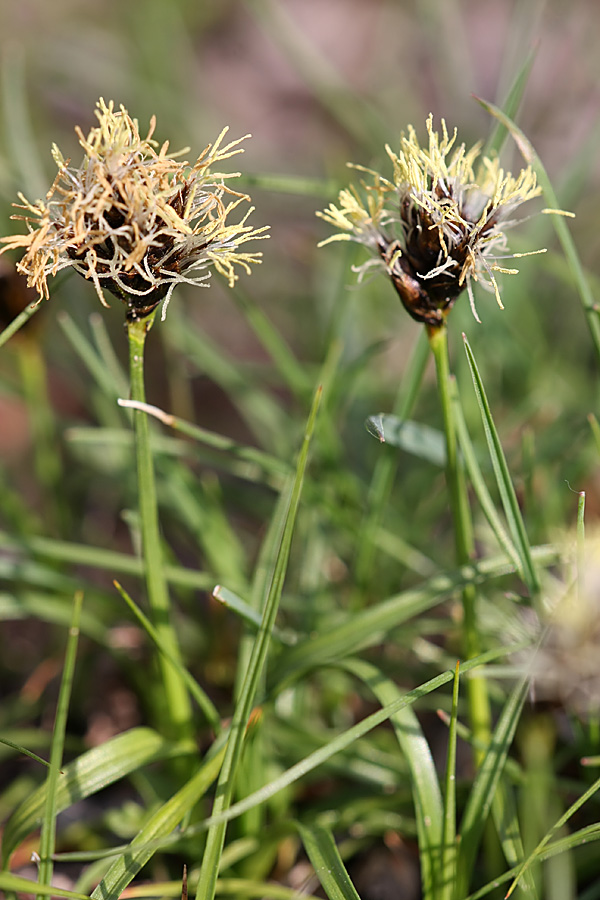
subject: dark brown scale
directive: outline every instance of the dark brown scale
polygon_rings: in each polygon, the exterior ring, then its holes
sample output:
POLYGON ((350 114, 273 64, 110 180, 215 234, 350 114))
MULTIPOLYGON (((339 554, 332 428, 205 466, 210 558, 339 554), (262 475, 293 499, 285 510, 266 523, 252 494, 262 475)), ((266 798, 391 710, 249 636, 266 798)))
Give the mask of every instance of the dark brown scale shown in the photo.
MULTIPOLYGON (((167 294, 171 284, 165 283, 156 286, 151 292, 140 295, 129 291, 146 291, 150 283, 138 271, 133 270, 127 273, 120 273, 120 284, 108 279, 102 279, 102 286, 128 306, 127 319, 131 321, 141 319, 151 314, 167 294)), ((160 263, 173 247, 173 239, 167 235, 159 235, 156 239, 155 244, 148 250, 145 258, 151 271, 156 270, 160 267, 177 274, 182 271, 181 265, 182 259, 181 254, 173 253, 165 265, 160 263)), ((189 184, 186 183, 171 199, 170 204, 179 217, 183 215, 189 193, 189 184)), ((126 222, 126 218, 118 208, 113 207, 105 213, 105 219, 111 228, 119 228, 126 222)), ((100 258, 109 260, 114 256, 114 238, 109 238, 104 242, 95 245, 95 251, 100 258)), ((133 245, 126 237, 119 236, 119 246, 130 254, 133 245)), ((66 249, 71 259, 83 259, 86 248, 78 252, 72 249, 66 249)), ((198 250, 204 249, 199 245, 198 250)))
MULTIPOLYGON (((391 280, 407 312, 415 319, 431 326, 440 326, 444 317, 465 287, 464 283, 460 284, 458 276, 467 260, 469 235, 466 231, 460 242, 452 245, 452 258, 457 262, 452 272, 446 271, 432 278, 422 277, 439 265, 446 255, 440 240, 439 230, 430 215, 415 204, 409 194, 400 204, 400 216, 405 228, 405 239, 402 243, 381 241, 378 250, 387 266, 399 248, 403 251, 395 260, 390 272, 391 280)), ((443 190, 438 184, 436 191, 438 198, 452 199, 451 191, 443 190)))

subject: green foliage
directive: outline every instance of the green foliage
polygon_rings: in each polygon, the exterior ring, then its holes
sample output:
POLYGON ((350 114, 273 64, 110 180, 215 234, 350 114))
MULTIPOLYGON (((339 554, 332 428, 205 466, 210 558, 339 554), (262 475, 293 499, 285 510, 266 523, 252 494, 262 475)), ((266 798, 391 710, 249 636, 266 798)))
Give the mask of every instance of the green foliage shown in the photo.
POLYGON ((60 13, 52 35, 33 23, 28 53, 6 52, 2 71, 1 234, 22 226, 8 220, 16 192, 44 196, 51 140, 77 151, 71 127, 88 116, 98 95, 116 91, 143 128, 157 114, 157 139, 198 152, 231 115, 232 138, 252 129, 239 184, 253 194, 257 222, 272 222, 261 268, 231 292, 215 276, 208 291, 177 288, 167 314, 134 347, 132 394, 122 308, 99 309, 92 284, 59 274, 50 301, 34 308, 22 285, 0 336, 1 467, 0 472, 0 817, 3 823, 0 892, 114 900, 128 887, 138 896, 180 896, 183 864, 188 866, 190 897, 315 897, 377 899, 378 878, 393 895, 449 900, 505 895, 553 900, 599 896, 598 707, 575 704, 564 658, 557 659, 559 694, 547 694, 535 662, 546 632, 561 625, 560 607, 579 608, 597 575, 598 341, 595 202, 590 208, 594 139, 574 151, 566 166, 547 158, 543 132, 534 134, 535 112, 518 113, 528 80, 545 61, 525 44, 535 29, 524 4, 507 5, 504 86, 484 113, 468 96, 487 89, 465 44, 473 3, 365 4, 348 4, 338 32, 379 15, 368 89, 361 90, 334 65, 320 35, 304 29, 281 0, 193 4, 131 1, 60 13), (559 218, 556 242, 549 217, 533 217, 514 233, 517 251, 546 245, 548 253, 519 261, 520 274, 502 282, 503 311, 476 285, 479 325, 461 296, 448 318, 439 386, 427 337, 405 314, 385 277, 347 288, 365 257, 344 245, 315 249, 325 234, 314 214, 347 182, 346 158, 371 166, 411 120, 418 131, 430 108, 433 81, 448 125, 508 157, 515 140, 539 173, 549 205, 573 208, 578 219, 559 218), (262 93, 238 104, 248 73, 234 69, 240 28, 267 66, 266 40, 275 43, 301 100, 293 110, 293 142, 286 117, 261 127, 262 93), (26 866, 32 850, 43 856, 39 874, 26 866), (46 884, 69 876, 71 890, 46 884))

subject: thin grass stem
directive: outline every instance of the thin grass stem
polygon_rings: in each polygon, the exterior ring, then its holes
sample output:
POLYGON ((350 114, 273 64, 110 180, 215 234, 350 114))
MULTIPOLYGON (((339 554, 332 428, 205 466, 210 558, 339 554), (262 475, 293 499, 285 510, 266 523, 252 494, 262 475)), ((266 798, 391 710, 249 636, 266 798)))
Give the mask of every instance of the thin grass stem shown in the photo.
POLYGON ((40 837, 40 858, 38 878, 41 885, 51 885, 53 869, 53 857, 56 837, 56 819, 58 812, 57 796, 58 782, 61 772, 66 731, 67 719, 71 695, 79 636, 79 625, 83 600, 82 592, 77 592, 74 599, 62 678, 59 693, 50 754, 50 765, 46 781, 47 792, 40 837))
MULTIPOLYGON (((474 536, 464 471, 459 456, 449 364, 447 330, 445 323, 442 327, 428 329, 429 341, 434 358, 446 440, 446 477, 453 520, 456 558, 459 565, 464 565, 471 561, 474 554, 474 536)), ((490 706, 486 682, 483 677, 467 679, 467 693, 470 723, 475 739, 486 747, 490 737, 490 706)), ((481 652, 476 616, 476 591, 474 585, 466 585, 462 591, 464 651, 468 659, 475 657, 481 652)), ((475 748, 475 762, 480 765, 483 754, 475 748)))
MULTIPOLYGON (((148 416, 137 409, 134 413, 134 421, 140 524, 147 593, 153 623, 162 645, 175 660, 180 661, 180 650, 173 624, 171 607, 163 559, 159 525, 154 468, 150 442, 148 416)), ((191 705, 186 685, 177 670, 162 652, 159 661, 165 694, 165 716, 171 738, 183 739, 189 736, 191 728, 191 705)), ((153 315, 142 320, 129 322, 128 327, 131 392, 131 400, 145 403, 144 368, 144 353, 146 336, 152 324, 153 315)))

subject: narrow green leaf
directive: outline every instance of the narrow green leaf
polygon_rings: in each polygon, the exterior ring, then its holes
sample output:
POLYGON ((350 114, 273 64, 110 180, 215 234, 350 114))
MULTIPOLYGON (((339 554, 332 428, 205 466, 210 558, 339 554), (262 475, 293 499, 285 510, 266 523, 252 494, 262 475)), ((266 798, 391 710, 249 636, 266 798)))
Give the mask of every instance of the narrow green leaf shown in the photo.
POLYGON ((37 312, 41 307, 41 302, 35 301, 31 303, 12 320, 0 333, 0 349, 16 333, 24 326, 31 316, 37 312))
POLYGON ((106 316, 100 313, 92 313, 89 318, 90 327, 99 356, 110 376, 111 382, 115 387, 118 393, 123 396, 128 392, 129 386, 127 375, 116 353, 106 325, 106 316))
MULTIPOLYGON (((390 720, 399 744, 406 759, 411 773, 411 784, 418 831, 423 893, 424 900, 434 900, 438 895, 437 873, 439 869, 440 848, 442 844, 442 831, 443 815, 442 798, 434 760, 418 719, 412 708, 408 706, 391 716, 390 720)), ((343 667, 362 680, 376 696, 383 708, 402 698, 402 691, 376 667, 364 660, 350 659, 343 662, 343 667)))
POLYGON ((522 876, 536 860, 540 859, 542 852, 557 831, 561 829, 569 820, 600 788, 600 777, 579 797, 574 802, 548 831, 536 847, 523 862, 519 866, 513 882, 509 890, 506 895, 506 899, 512 894, 522 876))
POLYGON ((42 819, 39 850, 40 856, 38 871, 39 882, 43 885, 51 885, 53 870, 52 856, 54 852, 57 809, 57 793, 62 763, 67 720, 71 695, 79 636, 79 625, 84 595, 77 593, 74 599, 70 626, 53 731, 50 755, 50 765, 45 786, 46 794, 42 819))
MULTIPOLYGON (((506 99, 503 104, 503 112, 509 118, 514 119, 518 111, 529 77, 536 55, 537 49, 535 45, 529 52, 510 89, 506 99)), ((483 154, 487 156, 499 155, 509 132, 508 128, 500 121, 496 121, 495 127, 486 144, 483 154)))
POLYGON ((27 756, 37 762, 40 763, 46 767, 50 767, 51 763, 43 759, 24 747, 15 743, 4 737, 0 736, 0 743, 13 749, 19 753, 27 756))
POLYGON ((115 586, 141 625, 155 645, 177 671, 189 690, 191 696, 195 699, 211 727, 218 733, 220 729, 220 716, 213 703, 179 659, 172 654, 148 618, 116 580, 115 586))
MULTIPOLYGON (((260 614, 249 604, 232 591, 220 585, 216 585, 212 593, 213 598, 223 604, 223 606, 239 615, 253 630, 257 631, 261 627, 262 618, 260 614)), ((283 643, 290 646, 296 644, 298 640, 298 635, 288 630, 283 631, 276 626, 273 627, 273 636, 283 643)))
MULTIPOLYGON (((470 791, 461 822, 457 872, 458 896, 465 897, 485 825, 517 726, 528 689, 528 681, 523 679, 513 690, 507 700, 495 727, 490 744, 485 754, 470 791)), ((466 670, 466 664, 461 671, 466 670)))
POLYGON ((158 810, 154 813, 129 845, 126 851, 115 860, 102 880, 91 894, 92 900, 104 900, 108 897, 118 897, 154 854, 156 850, 156 842, 170 834, 208 789, 216 777, 222 764, 225 747, 220 752, 210 759, 204 761, 196 774, 172 797, 158 810))
POLYGON ((492 415, 479 371, 472 351, 465 335, 463 335, 465 349, 482 418, 485 434, 498 488, 512 538, 520 558, 522 575, 533 597, 539 593, 539 581, 533 561, 529 542, 506 460, 492 415))
MULTIPOLYGON (((368 508, 362 521, 357 543, 357 551, 355 567, 356 580, 359 587, 371 583, 376 552, 375 535, 379 534, 385 508, 388 503, 399 462, 397 454, 380 453, 374 468, 367 498, 368 508)), ((425 329, 421 329, 419 337, 414 346, 402 377, 393 409, 393 414, 404 420, 411 416, 422 383, 430 353, 425 329)))
POLYGON ((456 432, 470 482, 484 514, 499 544, 514 564, 517 571, 521 571, 521 562, 516 548, 505 528, 497 511, 486 485, 469 436, 461 406, 457 399, 456 382, 452 382, 452 398, 453 402, 456 432))
POLYGON ((339 181, 332 179, 323 179, 287 174, 251 173, 242 173, 237 182, 240 186, 249 187, 257 187, 263 190, 301 196, 313 196, 327 198, 331 197, 339 188, 339 181))
MULTIPOLYGON (((523 859, 524 849, 517 806, 508 778, 504 777, 499 780, 492 805, 492 816, 505 858, 510 867, 515 867, 518 861, 523 859)), ((531 900, 536 900, 538 895, 534 878, 532 873, 528 871, 524 873, 524 896, 531 900)))
MULTIPOLYGON (((56 812, 60 812, 82 799, 91 795, 149 763, 181 754, 183 747, 168 742, 153 730, 146 728, 134 728, 83 754, 65 766, 58 782, 56 793, 56 812)), ((27 798, 12 814, 5 826, 2 844, 2 856, 4 866, 14 850, 23 839, 41 824, 47 791, 46 785, 42 785, 27 798)))
MULTIPOLYGON (((575 849, 600 839, 600 823, 594 823, 545 846, 539 853, 538 861, 542 862, 555 856, 575 849)), ((468 896, 465 900, 477 900, 497 890, 500 885, 509 881, 517 874, 519 867, 515 867, 496 877, 490 882, 468 896)))
POLYGON ((453 686, 451 717, 449 721, 449 733, 444 786, 443 817, 441 847, 441 856, 439 878, 441 897, 452 899, 456 876, 456 823, 457 819, 456 796, 456 754, 460 665, 457 661, 453 686))
MULTIPOLYGON (((310 754, 264 787, 233 805, 227 811, 212 816, 203 823, 200 830, 204 830, 212 824, 230 821, 258 804, 263 803, 282 790, 295 782, 324 763, 397 713, 401 710, 454 679, 454 671, 446 671, 419 686, 384 708, 376 711, 334 739, 310 754)), ((461 670, 463 674, 512 652, 517 652, 518 646, 500 648, 483 654, 464 663, 461 670)))
POLYGON ((282 382, 286 384, 295 395, 301 399, 305 397, 311 388, 305 368, 297 359, 281 334, 276 328, 260 306, 242 289, 237 286, 232 290, 232 297, 244 314, 250 326, 274 363, 278 374, 282 382))
MULTIPOLYGON (((35 556, 72 563, 78 566, 96 568, 139 577, 143 577, 143 561, 133 555, 82 544, 58 540, 41 536, 33 536, 16 541, 5 532, 0 531, 0 547, 15 553, 22 553, 26 550, 35 556)), ((72 581, 62 576, 56 576, 55 580, 50 580, 54 571, 49 568, 35 567, 34 563, 26 563, 32 568, 29 576, 23 560, 19 558, 11 571, 7 563, 3 572, 0 560, 0 576, 22 580, 26 578, 36 584, 43 584, 47 587, 54 587, 60 591, 65 591, 72 587, 72 581)), ((208 573, 171 565, 165 567, 165 574, 170 583, 183 587, 188 587, 204 590, 211 588, 214 583, 214 576, 208 573)))
POLYGON ((41 896, 50 897, 61 897, 70 898, 70 900, 89 900, 89 895, 66 890, 52 885, 42 885, 20 876, 4 871, 0 872, 0 890, 17 892, 26 894, 28 896, 36 894, 41 896))
POLYGON ((240 460, 257 465, 265 471, 275 474, 281 477, 288 476, 291 470, 288 464, 267 453, 256 448, 245 446, 231 439, 201 427, 168 413, 153 405, 119 398, 118 403, 122 407, 142 410, 157 419, 163 424, 197 441, 217 450, 224 451, 240 460))
MULTIPOLYGON (((503 556, 485 559, 451 572, 436 575, 423 582, 419 588, 410 589, 345 618, 340 617, 340 622, 331 631, 303 641, 282 655, 269 673, 269 684, 272 690, 281 690, 291 680, 298 677, 301 673, 378 643, 386 637, 391 629, 398 627, 404 622, 440 603, 451 594, 469 584, 482 584, 515 571, 515 566, 503 556)), ((533 555, 539 565, 550 565, 557 561, 560 555, 557 550, 548 546, 534 548, 533 555)))
POLYGON ((228 356, 224 350, 209 339, 207 335, 198 330, 190 329, 188 320, 180 316, 174 307, 169 314, 170 326, 166 338, 177 342, 179 352, 186 353, 199 370, 205 373, 226 392, 261 445, 267 446, 284 457, 289 451, 289 419, 275 399, 258 384, 255 377, 249 378, 238 360, 228 356))
MULTIPOLYGON (((220 774, 213 813, 217 816, 227 809, 231 801, 236 773, 241 755, 246 727, 259 684, 268 650, 283 588, 294 527, 300 499, 311 439, 313 434, 323 388, 318 388, 309 415, 302 446, 298 459, 296 470, 287 498, 287 507, 278 542, 278 548, 274 566, 266 585, 266 595, 264 599, 261 627, 255 639, 246 670, 246 675, 233 716, 223 767, 220 774)), ((217 875, 225 837, 226 821, 218 821, 209 830, 197 891, 197 900, 213 900, 216 887, 217 875)))
POLYGON ((324 827, 316 825, 309 826, 298 824, 298 829, 308 856, 315 870, 317 876, 329 900, 361 900, 350 878, 342 860, 331 831, 324 827))
POLYGON ((65 311, 60 311, 57 315, 58 323, 77 354, 103 393, 116 398, 119 394, 120 380, 115 380, 115 373, 106 363, 75 321, 65 311))

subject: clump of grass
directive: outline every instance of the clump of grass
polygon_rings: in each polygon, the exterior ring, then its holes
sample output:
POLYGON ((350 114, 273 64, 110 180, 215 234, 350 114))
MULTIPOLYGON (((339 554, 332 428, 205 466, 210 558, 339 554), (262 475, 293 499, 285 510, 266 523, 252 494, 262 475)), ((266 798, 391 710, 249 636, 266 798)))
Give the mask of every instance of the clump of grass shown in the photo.
MULTIPOLYGON (((236 313, 268 362, 246 362, 200 327, 181 283, 166 321, 150 329, 157 309, 173 287, 222 258, 235 263, 236 241, 262 236, 240 219, 230 232, 224 219, 245 199, 205 165, 238 147, 217 142, 189 169, 140 136, 133 118, 109 104, 101 108, 99 125, 134 139, 143 176, 119 196, 119 215, 69 216, 69 202, 100 199, 89 189, 90 166, 76 170, 56 151, 60 180, 44 203, 25 204, 37 223, 7 246, 26 248, 23 266, 43 292, 55 265, 89 276, 94 286, 65 278, 39 309, 61 313, 42 322, 36 340, 48 356, 47 371, 66 373, 77 397, 78 422, 51 407, 43 377, 21 382, 11 369, 30 306, 1 336, 7 383, 35 409, 37 391, 47 410, 37 455, 38 496, 22 490, 30 471, 2 481, 2 618, 45 626, 19 662, 6 639, 9 701, 2 710, 1 749, 14 760, 24 752, 29 769, 14 767, 4 787, 1 890, 68 897, 66 890, 49 886, 53 872, 75 871, 71 895, 114 900, 130 887, 139 896, 181 896, 181 871, 189 867, 189 893, 197 897, 312 896, 321 888, 332 898, 375 898, 371 863, 385 850, 387 887, 399 894, 407 887, 395 878, 404 865, 423 898, 498 896, 595 896, 598 781, 589 776, 600 753, 596 681, 573 686, 597 635, 569 615, 576 608, 595 618, 593 539, 584 535, 585 504, 565 501, 558 461, 567 451, 577 479, 589 480, 598 460, 587 416, 595 391, 581 358, 565 361, 564 380, 576 379, 577 406, 562 405, 553 338, 536 284, 553 268, 569 283, 557 253, 533 258, 503 287, 507 310, 476 326, 460 293, 485 275, 496 292, 504 265, 492 257, 506 248, 502 225, 519 203, 550 190, 533 151, 512 123, 529 61, 502 111, 487 106, 528 153, 522 175, 506 176, 491 156, 476 179, 476 152, 461 149, 444 126, 438 136, 430 119, 425 145, 412 129, 392 157, 392 178, 371 174, 364 203, 357 189, 324 216, 369 244, 387 278, 363 284, 354 306, 340 287, 332 306, 330 271, 339 263, 332 249, 320 251, 317 314, 309 321, 313 358, 299 361, 287 337, 265 315, 266 299, 235 291, 236 313), (394 374, 385 371, 375 310, 386 309, 385 336, 394 330, 390 285, 425 329, 394 374), (127 220, 124 195, 139 199, 151 181, 153 189, 145 262, 133 252, 139 216, 127 220), (127 337, 111 329, 111 312, 81 313, 102 285, 126 303, 127 337), (210 420, 210 403, 197 403, 197 375, 228 412, 227 430, 210 420), (556 388, 557 427, 533 416, 548 381, 556 388), (19 870, 32 848, 41 856, 39 878, 19 870), (109 719, 98 745, 85 747, 85 732, 109 719), (63 671, 56 718, 50 678, 63 671), (55 491, 39 474, 62 472, 55 491), (51 234, 44 259, 35 241, 51 234), (355 320, 369 324, 358 341, 355 320), (437 378, 427 377, 432 355, 437 378)), ((579 286, 594 345, 594 320, 579 259, 562 219, 555 219, 579 286)), ((253 180, 310 196, 328 193, 329 183, 298 179, 283 183, 267 173, 253 180)), ((352 261, 340 257, 342 287, 352 261)), ((342 101, 328 106, 350 121, 342 101)), ((99 150, 92 131, 83 148, 99 150)))

